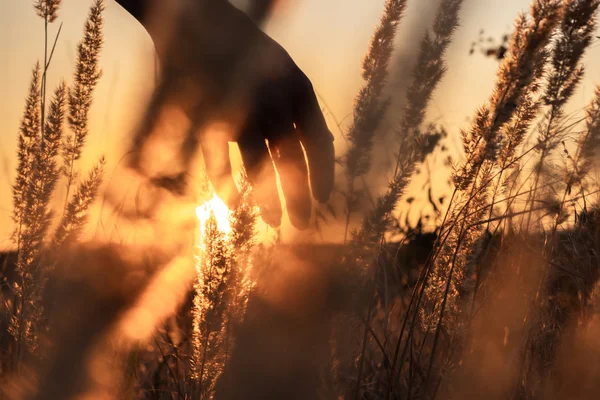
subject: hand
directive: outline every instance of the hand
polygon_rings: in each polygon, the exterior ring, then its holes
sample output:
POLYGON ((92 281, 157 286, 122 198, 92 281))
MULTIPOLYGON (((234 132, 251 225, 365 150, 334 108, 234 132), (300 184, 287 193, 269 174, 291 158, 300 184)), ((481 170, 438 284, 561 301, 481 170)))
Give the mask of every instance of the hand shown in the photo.
POLYGON ((334 172, 334 156, 333 137, 327 126, 310 81, 284 49, 260 30, 247 16, 225 1, 192 1, 173 13, 172 24, 165 29, 163 18, 161 30, 151 31, 162 66, 162 76, 142 124, 133 140, 131 166, 151 179, 157 185, 174 192, 181 191, 192 160, 198 148, 202 150, 207 173, 218 195, 232 206, 236 203, 237 191, 231 174, 228 141, 237 141, 247 174, 263 219, 272 226, 280 225, 282 212, 277 189, 275 167, 279 174, 290 220, 297 228, 306 228, 311 215, 311 187, 313 197, 320 202, 327 201, 333 186, 334 172))

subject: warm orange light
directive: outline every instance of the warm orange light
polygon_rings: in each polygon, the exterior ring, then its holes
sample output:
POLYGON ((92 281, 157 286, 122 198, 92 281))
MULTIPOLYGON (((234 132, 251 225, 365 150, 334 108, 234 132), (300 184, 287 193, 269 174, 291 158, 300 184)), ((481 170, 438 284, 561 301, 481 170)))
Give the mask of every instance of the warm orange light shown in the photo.
POLYGON ((231 227, 229 218, 230 216, 230 211, 223 201, 214 193, 213 197, 202 205, 196 208, 196 214, 200 223, 200 232, 203 233, 206 223, 210 217, 211 213, 214 213, 218 227, 223 233, 228 234, 231 232, 231 227))

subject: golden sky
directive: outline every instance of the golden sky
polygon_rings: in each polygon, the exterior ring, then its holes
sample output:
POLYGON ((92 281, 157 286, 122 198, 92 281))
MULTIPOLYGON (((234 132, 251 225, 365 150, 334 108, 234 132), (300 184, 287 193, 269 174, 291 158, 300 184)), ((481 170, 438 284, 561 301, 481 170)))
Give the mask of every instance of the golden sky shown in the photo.
MULTIPOLYGON (((383 8, 384 0, 288 0, 266 27, 267 32, 282 44, 311 79, 318 93, 339 121, 351 112, 353 99, 360 86, 360 63, 383 8)), ((101 63, 104 74, 97 90, 91 118, 91 135, 82 166, 84 170, 103 153, 110 157, 124 144, 150 93, 154 79, 154 60, 151 42, 140 25, 111 0, 106 0, 105 25, 105 42, 101 63)), ((429 113, 429 120, 443 124, 452 136, 458 136, 459 130, 468 126, 468 119, 477 107, 485 101, 493 85, 497 62, 479 55, 469 56, 470 43, 477 38, 481 29, 485 29, 486 34, 497 38, 510 31, 516 14, 528 8, 529 0, 466 0, 461 17, 461 26, 449 51, 447 76, 437 91, 429 113)), ((11 198, 10 185, 14 177, 16 141, 23 106, 32 67, 43 55, 43 23, 31 8, 32 0, 0 0, 0 51, 3 55, 0 70, 0 248, 8 246, 11 229, 11 198)), ((65 78, 68 84, 72 74, 76 49, 91 0, 64 0, 59 19, 51 28, 51 36, 55 34, 59 24, 64 24, 49 74, 49 88, 54 87, 59 80, 65 78)), ((406 17, 399 30, 397 47, 400 53, 418 44, 422 32, 417 29, 436 8, 437 0, 410 0, 406 17)), ((600 48, 594 43, 586 59, 587 75, 572 104, 573 112, 582 108, 591 97, 595 83, 600 83, 600 48)), ((343 151, 343 138, 330 117, 330 126, 337 138, 336 146, 343 151)), ((405 60, 396 70, 402 71, 411 70, 405 60)), ((399 76, 392 74, 390 81, 395 88, 399 76)))

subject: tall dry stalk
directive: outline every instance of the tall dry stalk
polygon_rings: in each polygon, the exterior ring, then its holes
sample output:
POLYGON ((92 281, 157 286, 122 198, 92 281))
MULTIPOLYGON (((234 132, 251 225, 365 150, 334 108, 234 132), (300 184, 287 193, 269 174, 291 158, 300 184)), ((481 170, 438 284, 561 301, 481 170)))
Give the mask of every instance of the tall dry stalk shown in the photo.
MULTIPOLYGON (((565 208, 572 186, 581 182, 580 178, 585 177, 585 166, 582 171, 584 175, 578 175, 577 171, 581 152, 581 145, 588 145, 593 149, 597 127, 595 106, 597 99, 596 97, 586 109, 586 133, 580 136, 575 158, 570 158, 568 151, 565 147, 567 162, 565 172, 564 189, 551 204, 556 204, 553 210, 553 219, 542 249, 542 256, 548 260, 542 271, 536 291, 528 309, 529 325, 524 347, 524 355, 521 359, 521 379, 516 389, 518 395, 533 394, 545 383, 549 368, 556 356, 557 348, 561 335, 573 311, 561 305, 557 298, 578 296, 585 300, 589 295, 589 289, 571 291, 565 279, 555 272, 555 266, 561 264, 557 251, 561 246, 557 229, 568 219, 565 208)), ((569 133, 569 128, 564 127, 564 106, 573 95, 584 74, 584 70, 581 60, 590 44, 596 27, 596 19, 600 1, 567 0, 565 4, 564 13, 552 51, 552 66, 543 100, 549 109, 545 118, 545 124, 539 129, 537 150, 540 156, 534 174, 534 182, 529 203, 537 202, 538 185, 543 172, 553 152, 569 133)), ((578 236, 581 243, 571 243, 572 248, 576 248, 589 241, 587 233, 596 221, 591 221, 582 221, 574 226, 574 235, 578 236)), ((598 275, 581 268, 585 277, 580 285, 585 289, 594 285, 598 275)), ((528 215, 525 228, 528 232, 533 212, 528 215)), ((582 215, 588 213, 584 208, 582 215)), ((559 188, 552 188, 558 193, 559 188)), ((575 253, 582 253, 581 248, 575 253)))
MULTIPOLYGON (((13 219, 16 225, 16 229, 14 233, 14 239, 17 245, 18 257, 17 261, 19 277, 19 282, 14 284, 13 290, 15 294, 9 329, 9 333, 13 336, 15 343, 13 358, 13 367, 19 366, 21 360, 25 341, 31 342, 31 329, 26 328, 25 313, 25 308, 30 304, 29 300, 31 288, 31 274, 23 268, 24 264, 22 260, 22 231, 27 228, 27 201, 35 159, 36 151, 40 143, 39 133, 40 129, 40 68, 38 63, 32 72, 32 78, 26 102, 18 140, 18 161, 16 182, 13 186, 13 219)), ((29 252, 34 251, 30 248, 29 252)))
MULTIPOLYGON (((533 106, 529 96, 537 91, 544 74, 547 57, 546 47, 561 14, 561 2, 557 0, 534 0, 529 17, 523 14, 518 18, 507 55, 502 61, 493 93, 488 102, 479 109, 470 130, 462 132, 463 147, 467 158, 463 164, 454 168, 453 179, 456 188, 449 210, 449 216, 441 230, 443 236, 433 264, 432 274, 425 290, 426 297, 433 306, 421 309, 425 326, 435 331, 437 338, 442 325, 456 327, 460 307, 457 303, 459 292, 464 290, 465 278, 471 274, 465 270, 469 259, 475 255, 470 252, 471 246, 481 234, 481 222, 484 215, 481 211, 489 202, 488 196, 494 169, 497 165, 504 138, 502 134, 505 128, 522 120, 530 120, 528 109, 533 106)), ((513 142, 512 147, 519 146, 513 142)))
POLYGON ((17 353, 16 358, 18 364, 26 349, 30 353, 37 353, 39 334, 38 330, 42 317, 41 297, 44 287, 44 281, 41 268, 41 255, 45 237, 51 225, 53 216, 50 208, 50 204, 59 174, 56 158, 59 151, 60 141, 62 136, 66 93, 64 82, 59 85, 51 102, 45 129, 46 139, 41 141, 41 127, 39 123, 39 102, 35 105, 29 103, 39 97, 39 66, 35 67, 30 90, 38 94, 31 92, 27 102, 26 111, 19 141, 19 163, 17 181, 12 191, 15 201, 15 219, 18 223, 17 232, 18 257, 17 268, 20 278, 20 284, 14 288, 18 299, 13 315, 11 331, 16 340, 17 353), (17 199, 22 203, 16 203, 17 199), (37 129, 34 133, 33 128, 37 129))
POLYGON ((577 148, 573 157, 569 157, 569 161, 566 166, 565 189, 565 193, 580 193, 584 195, 586 191, 586 180, 589 176, 593 166, 598 149, 600 149, 600 87, 597 86, 592 100, 586 109, 585 133, 577 138, 577 148))
MULTIPOLYGON (((539 154, 539 159, 534 174, 533 189, 526 205, 533 205, 537 198, 541 176, 546 167, 547 161, 551 154, 562 141, 567 133, 563 126, 564 118, 564 106, 573 95, 584 74, 584 67, 580 64, 585 52, 591 42, 596 26, 595 17, 598 7, 598 1, 592 0, 565 0, 563 15, 556 37, 553 44, 545 92, 542 98, 543 103, 548 109, 545 115, 544 123, 540 125, 538 132, 538 142, 536 150, 539 154)), ((534 212, 528 215, 524 229, 528 232, 534 212)))
POLYGON ((365 175, 370 170, 373 144, 376 132, 382 122, 390 102, 383 93, 388 76, 388 68, 393 50, 393 44, 396 34, 397 27, 403 16, 408 0, 387 0, 384 12, 372 38, 369 49, 363 61, 363 70, 362 75, 365 82, 355 100, 354 107, 354 119, 347 135, 349 146, 344 159, 346 180, 347 180, 346 197, 346 224, 344 237, 346 241, 351 215, 356 211, 359 198, 359 193, 356 188, 356 180, 365 175))
POLYGON ((54 236, 53 245, 57 251, 68 241, 76 241, 79 237, 88 220, 87 212, 95 200, 99 191, 103 178, 105 163, 104 156, 97 163, 90 171, 88 177, 79 184, 76 191, 69 202, 67 203, 65 211, 61 221, 57 228, 54 236))
MULTIPOLYGON (((378 198, 374 207, 365 215, 361 227, 353 232, 349 255, 345 261, 358 266, 364 271, 369 271, 372 264, 377 260, 395 209, 411 179, 416 165, 424 156, 421 147, 420 129, 430 100, 446 71, 444 57, 459 22, 459 14, 463 0, 444 0, 440 4, 431 32, 427 32, 421 43, 420 53, 413 74, 413 81, 407 92, 407 100, 403 115, 396 132, 398 146, 396 168, 385 192, 378 198)), ((355 397, 359 396, 363 375, 363 371, 373 305, 371 301, 365 320, 366 324, 359 357, 355 397)), ((401 331, 393 355, 389 357, 391 361, 390 370, 394 376, 397 366, 399 348, 403 333, 401 331)), ((394 382, 390 381, 386 397, 392 393, 394 382)))
MULTIPOLYGON (((37 64, 34 70, 18 140, 18 161, 16 182, 13 186, 14 219, 16 226, 14 237, 18 251, 17 269, 19 280, 14 286, 15 299, 12 306, 11 322, 9 330, 15 341, 13 352, 14 366, 19 368, 24 357, 39 356, 39 342, 47 327, 42 302, 47 272, 52 263, 51 256, 56 250, 47 246, 46 240, 55 219, 51 204, 61 173, 58 158, 63 142, 67 102, 71 108, 71 115, 79 114, 80 106, 71 100, 74 96, 68 92, 65 82, 59 84, 48 106, 45 100, 46 73, 50 60, 46 51, 44 68, 37 64)), ((89 206, 96 196, 102 173, 101 169, 94 169, 88 181, 84 182, 68 208, 68 215, 59 228, 59 235, 66 222, 82 225, 89 206)), ((47 23, 55 22, 60 1, 37 1, 33 6, 47 23)), ((102 10, 102 2, 98 0, 92 10, 98 18, 102 10)), ((87 125, 87 113, 76 118, 80 125, 87 125)), ((87 63, 85 46, 80 46, 80 59, 87 63)), ((80 90, 87 91, 87 82, 79 80, 80 90)), ((91 91, 88 96, 87 109, 91 101, 91 91)), ((93 33, 101 38, 102 34, 99 30, 93 33)), ((86 36, 90 34, 90 29, 85 29, 86 36)))
POLYGON ((46 90, 47 84, 47 73, 49 65, 48 39, 49 41, 48 32, 48 25, 55 22, 58 17, 58 11, 63 0, 36 0, 34 7, 36 9, 38 16, 44 19, 44 63, 42 69, 41 94, 41 121, 42 129, 41 136, 43 141, 45 137, 46 90))
POLYGON ((244 173, 240 182, 241 201, 237 207, 229 213, 230 233, 221 231, 213 210, 209 210, 210 214, 201 230, 200 245, 196 259, 197 278, 194 284, 194 297, 192 311, 192 335, 191 379, 195 395, 203 399, 212 399, 217 379, 222 374, 235 341, 234 327, 243 321, 248 301, 255 285, 251 272, 252 266, 252 251, 256 238, 255 226, 258 212, 251 196, 250 186, 244 173))
POLYGON ((195 383, 198 398, 207 399, 211 397, 216 379, 222 371, 224 363, 222 349, 224 339, 222 332, 225 325, 227 306, 231 300, 230 285, 231 259, 230 255, 231 249, 228 245, 226 236, 219 229, 215 216, 212 211, 203 229, 197 266, 198 278, 194 285, 193 327, 192 338, 193 345, 192 368, 192 378, 195 383))
POLYGON ((230 307, 231 322, 228 326, 228 352, 233 346, 235 338, 231 337, 231 324, 240 324, 244 319, 249 299, 256 285, 255 277, 253 275, 253 252, 257 239, 256 223, 259 215, 257 207, 253 200, 250 185, 244 173, 240 180, 240 194, 242 199, 236 208, 231 212, 230 221, 231 228, 230 245, 235 251, 233 255, 232 281, 233 298, 230 307))
POLYGON ((462 307, 459 300, 474 292, 475 281, 471 280, 478 272, 469 270, 475 266, 485 247, 481 245, 484 219, 490 206, 489 193, 491 184, 498 175, 494 172, 497 167, 504 138, 502 134, 506 127, 527 115, 521 112, 532 105, 530 95, 537 91, 544 74, 547 57, 546 47, 561 15, 562 5, 559 0, 535 0, 531 7, 530 16, 520 15, 510 42, 508 54, 501 62, 493 94, 487 103, 479 109, 470 130, 462 132, 463 147, 467 160, 454 168, 453 177, 455 188, 434 252, 424 270, 421 285, 425 301, 421 303, 421 295, 417 298, 424 330, 428 333, 434 332, 426 370, 424 387, 429 387, 440 342, 442 329, 450 341, 460 337, 464 324, 460 318, 462 307))
POLYGON ((73 87, 69 89, 68 102, 69 107, 68 120, 69 126, 72 132, 66 137, 62 151, 63 159, 63 174, 66 178, 65 212, 68 205, 71 188, 76 181, 78 176, 75 164, 81 157, 82 153, 89 131, 88 123, 89 119, 89 113, 92 103, 94 90, 101 76, 101 71, 99 65, 99 57, 103 42, 103 18, 104 4, 103 0, 95 0, 91 8, 85 24, 83 40, 78 44, 77 59, 73 87))
POLYGON ((13 217, 16 227, 14 237, 18 247, 19 247, 21 231, 25 215, 25 211, 27 190, 30 184, 34 161, 35 154, 35 150, 39 145, 39 138, 38 133, 41 125, 40 116, 40 67, 38 63, 33 70, 31 83, 25 105, 24 115, 21 123, 18 141, 18 150, 17 155, 18 159, 17 174, 16 180, 12 188, 13 196, 13 217))
MULTIPOLYGON (((433 24, 432 34, 427 32, 421 44, 421 49, 417 63, 414 69, 412 83, 407 92, 407 104, 403 112, 403 117, 396 131, 396 136, 398 144, 396 169, 385 193, 379 197, 374 208, 367 212, 360 228, 353 233, 351 247, 355 249, 374 249, 383 237, 389 226, 392 214, 410 180, 417 162, 422 159, 423 154, 419 151, 420 131, 428 104, 435 90, 441 81, 446 71, 446 67, 444 59, 445 53, 452 40, 452 36, 458 25, 462 0, 443 0, 433 24)), ((362 260, 355 260, 358 265, 365 265, 362 260)), ((371 251, 369 258, 374 259, 371 251)))

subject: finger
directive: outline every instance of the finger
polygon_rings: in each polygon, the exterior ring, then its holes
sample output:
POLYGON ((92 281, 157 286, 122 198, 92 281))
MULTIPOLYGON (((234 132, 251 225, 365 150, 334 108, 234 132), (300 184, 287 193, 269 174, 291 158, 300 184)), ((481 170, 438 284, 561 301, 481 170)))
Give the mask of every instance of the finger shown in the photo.
POLYGON ((218 197, 222 199, 227 205, 231 209, 235 208, 239 201, 239 194, 232 175, 229 150, 229 144, 225 137, 219 137, 218 132, 214 134, 207 132, 200 136, 200 144, 202 151, 207 175, 218 197))
POLYGON ((328 200, 334 184, 335 154, 332 134, 328 128, 311 83, 309 79, 296 66, 293 92, 296 93, 292 109, 294 113, 293 118, 302 143, 306 152, 310 174, 310 180, 313 196, 316 200, 323 203, 328 200))
POLYGON ((247 123, 238 140, 238 144, 249 181, 253 188, 254 196, 261 213, 263 220, 272 227, 278 227, 281 223, 282 212, 277 189, 275 171, 273 166, 265 139, 259 134, 258 125, 253 121, 247 123))
MULTIPOLYGON (((305 156, 297 133, 294 128, 290 112, 280 107, 264 105, 259 125, 263 133, 268 140, 272 158, 280 178, 281 185, 285 200, 289 217, 292 225, 299 229, 306 229, 310 220, 312 203, 311 201, 307 166, 305 156)), ((277 95, 271 95, 269 99, 277 99, 277 95)))
POLYGON ((284 138, 277 142, 271 147, 271 151, 280 179, 289 217, 292 225, 298 229, 306 229, 310 220, 312 204, 310 194, 308 172, 303 149, 297 136, 295 133, 284 138))

